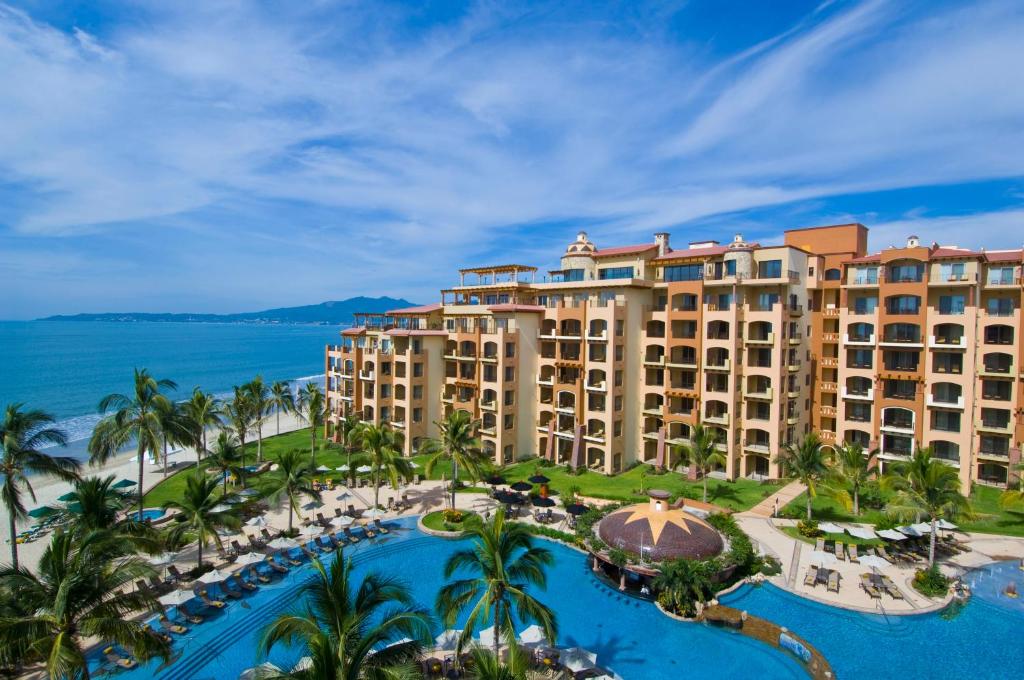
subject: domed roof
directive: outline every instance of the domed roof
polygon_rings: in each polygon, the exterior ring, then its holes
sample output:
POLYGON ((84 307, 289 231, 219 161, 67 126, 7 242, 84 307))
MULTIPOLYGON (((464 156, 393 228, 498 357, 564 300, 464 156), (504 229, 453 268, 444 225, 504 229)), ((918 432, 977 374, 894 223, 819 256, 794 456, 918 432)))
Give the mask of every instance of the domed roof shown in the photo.
POLYGON ((654 561, 682 558, 695 559, 706 559, 718 555, 724 548, 724 542, 720 534, 705 521, 683 510, 668 508, 667 493, 651 491, 652 501, 622 508, 604 517, 599 524, 598 533, 602 541, 613 548, 619 548, 654 561))
POLYGON ((596 247, 589 239, 585 231, 580 231, 577 235, 576 240, 568 245, 566 249, 566 255, 583 254, 591 254, 596 252, 596 247))

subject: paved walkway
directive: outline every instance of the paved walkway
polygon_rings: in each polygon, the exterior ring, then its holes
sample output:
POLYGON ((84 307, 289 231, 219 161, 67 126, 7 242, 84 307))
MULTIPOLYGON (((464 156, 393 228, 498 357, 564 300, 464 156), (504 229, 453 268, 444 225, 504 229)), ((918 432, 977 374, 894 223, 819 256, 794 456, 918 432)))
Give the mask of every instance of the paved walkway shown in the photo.
POLYGON ((797 480, 788 484, 772 495, 768 497, 749 510, 742 514, 766 518, 773 516, 776 506, 780 510, 795 499, 804 492, 806 487, 797 480))

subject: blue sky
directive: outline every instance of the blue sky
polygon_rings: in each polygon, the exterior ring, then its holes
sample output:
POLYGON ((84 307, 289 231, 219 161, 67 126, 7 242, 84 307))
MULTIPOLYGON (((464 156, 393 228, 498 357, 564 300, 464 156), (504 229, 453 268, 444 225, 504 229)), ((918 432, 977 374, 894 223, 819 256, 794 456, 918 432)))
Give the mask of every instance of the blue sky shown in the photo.
POLYGON ((650 241, 653 231, 671 230, 675 243, 742 234, 768 242, 788 228, 859 219, 872 229, 872 247, 881 248, 916 231, 924 240, 965 246, 1020 247, 1024 242, 1024 10, 1020 2, 731 2, 720 0, 639 3, 393 2, 66 2, 0 2, 0 319, 86 311, 241 311, 369 294, 432 302, 460 267, 515 260, 548 268, 580 227, 602 246, 650 241))

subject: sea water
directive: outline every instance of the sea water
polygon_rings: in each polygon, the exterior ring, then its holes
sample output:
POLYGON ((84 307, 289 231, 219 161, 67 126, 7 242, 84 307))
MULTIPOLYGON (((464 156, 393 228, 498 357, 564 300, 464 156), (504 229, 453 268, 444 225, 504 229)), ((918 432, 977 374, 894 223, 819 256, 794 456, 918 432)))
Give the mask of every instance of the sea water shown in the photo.
POLYGON ((55 416, 71 440, 67 452, 84 458, 85 444, 100 416, 96 409, 101 398, 110 393, 132 391, 132 368, 147 368, 154 377, 172 379, 180 386, 171 396, 184 399, 196 386, 224 397, 236 386, 260 373, 267 382, 280 380, 323 381, 324 345, 338 342, 339 326, 317 325, 146 322, 13 321, 0 323, 0 346, 3 368, 0 372, 0 406, 21 401, 29 408, 41 409, 55 416))

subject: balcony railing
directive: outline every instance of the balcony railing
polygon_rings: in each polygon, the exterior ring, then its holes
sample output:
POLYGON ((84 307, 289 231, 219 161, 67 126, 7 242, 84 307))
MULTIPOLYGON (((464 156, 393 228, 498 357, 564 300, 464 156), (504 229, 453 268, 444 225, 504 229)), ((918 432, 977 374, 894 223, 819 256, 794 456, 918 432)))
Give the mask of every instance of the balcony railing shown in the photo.
POLYGON ((936 395, 929 394, 926 398, 926 405, 930 407, 953 409, 963 409, 965 405, 964 397, 960 396, 954 399, 950 399, 945 397, 941 398, 934 396, 936 395))
POLYGON ((841 391, 841 397, 844 399, 848 399, 868 401, 873 401, 874 397, 874 388, 868 388, 867 390, 859 391, 852 391, 844 386, 841 391))
POLYGON ((770 332, 761 336, 748 336, 746 342, 749 344, 765 344, 769 345, 774 344, 775 338, 775 332, 770 332))

